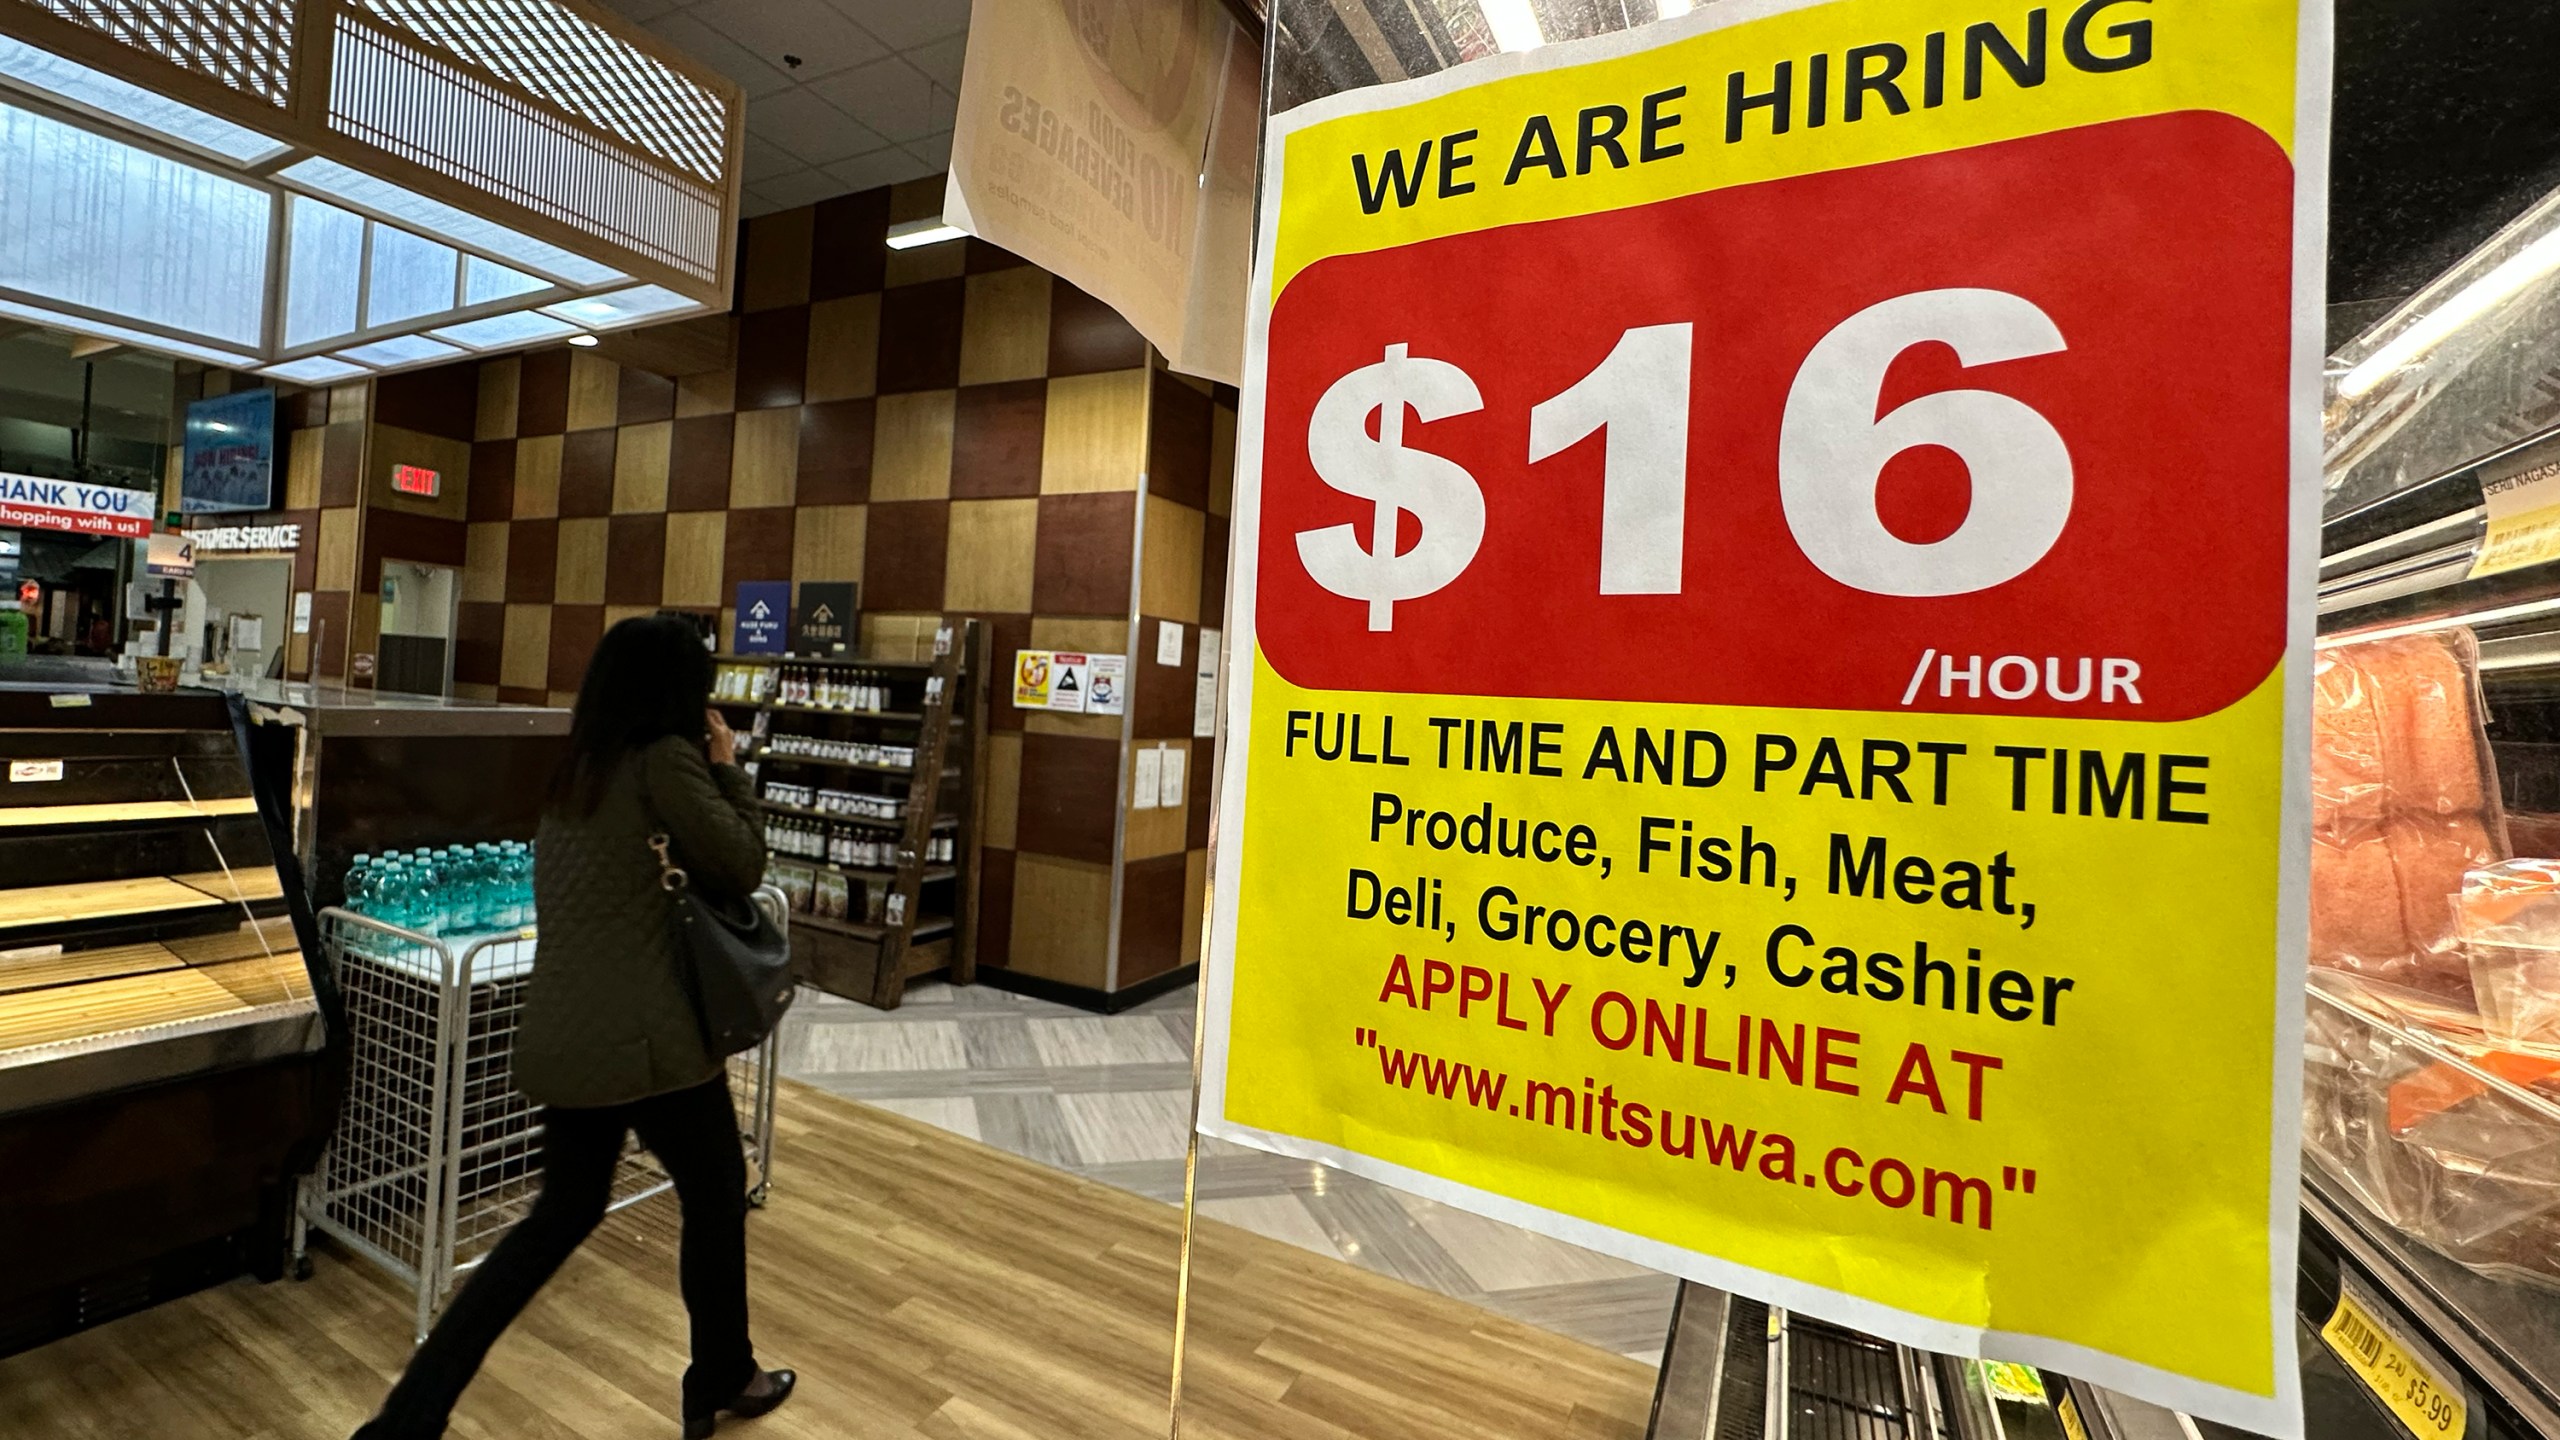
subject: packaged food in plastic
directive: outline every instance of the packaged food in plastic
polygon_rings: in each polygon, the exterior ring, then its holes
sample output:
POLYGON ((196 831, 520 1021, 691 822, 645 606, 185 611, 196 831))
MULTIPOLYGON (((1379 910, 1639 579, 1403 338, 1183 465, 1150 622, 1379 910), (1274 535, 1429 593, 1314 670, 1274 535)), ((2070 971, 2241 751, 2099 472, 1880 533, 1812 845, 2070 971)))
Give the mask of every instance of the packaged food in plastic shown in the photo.
POLYGON ((2487 1036, 2502 1044, 2560 1053, 2560 859, 2515 859, 2466 874, 2457 911, 2458 925, 2482 1027, 2487 1036))
POLYGON ((2455 901, 2465 872, 2509 855, 2493 760, 2481 723, 2476 642, 2467 629, 2458 628, 2324 647, 2314 664, 2312 964, 2354 972, 2469 1007, 2473 982, 2456 933, 2455 901))
POLYGON ((2372 1213, 2459 1262, 2493 1275, 2560 1283, 2560 1059, 2513 1054, 2479 1042, 2462 1042, 2414 1022, 2353 975, 2318 974, 2311 981, 2305 1040, 2304 1140, 2312 1159, 2347 1185, 2372 1213))

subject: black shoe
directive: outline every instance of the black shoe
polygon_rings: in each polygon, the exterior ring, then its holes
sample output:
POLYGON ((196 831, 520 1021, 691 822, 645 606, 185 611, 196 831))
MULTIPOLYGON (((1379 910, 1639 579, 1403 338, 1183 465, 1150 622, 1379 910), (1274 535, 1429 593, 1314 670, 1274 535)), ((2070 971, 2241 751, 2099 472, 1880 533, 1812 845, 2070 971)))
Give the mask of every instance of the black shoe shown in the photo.
POLYGON ((780 1407, 791 1394, 796 1384, 796 1372, 783 1369, 762 1373, 770 1377, 772 1388, 760 1397, 743 1393, 712 1413, 686 1418, 683 1432, 685 1440, 705 1440, 714 1434, 720 1414, 724 1413, 743 1420, 761 1417, 780 1407))

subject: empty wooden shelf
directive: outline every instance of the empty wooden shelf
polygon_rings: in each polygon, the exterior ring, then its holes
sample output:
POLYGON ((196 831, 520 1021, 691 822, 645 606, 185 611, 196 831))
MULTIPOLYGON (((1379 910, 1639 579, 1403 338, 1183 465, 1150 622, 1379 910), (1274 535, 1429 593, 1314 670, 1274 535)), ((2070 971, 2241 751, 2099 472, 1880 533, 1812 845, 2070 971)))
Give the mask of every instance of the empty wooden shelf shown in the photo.
POLYGON ((46 827, 91 826, 179 821, 254 814, 255 800, 247 797, 205 799, 194 802, 154 800, 84 804, 23 806, 0 808, 0 829, 46 827))
MULTIPOLYGON (((0 890, 0 931, 68 924, 86 920, 200 908, 222 903, 213 893, 164 877, 131 877, 0 890)), ((269 884, 276 883, 270 868, 269 884)))

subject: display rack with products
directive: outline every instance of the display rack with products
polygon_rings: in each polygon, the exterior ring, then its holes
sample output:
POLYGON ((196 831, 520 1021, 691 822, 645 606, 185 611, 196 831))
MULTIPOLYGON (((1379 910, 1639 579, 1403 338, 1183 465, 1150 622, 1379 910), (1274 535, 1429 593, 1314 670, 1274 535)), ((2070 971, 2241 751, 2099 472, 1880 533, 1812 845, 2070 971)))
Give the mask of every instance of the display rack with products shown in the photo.
POLYGON ((887 1009, 899 1005, 908 981, 939 970, 966 984, 975 976, 976 814, 986 716, 987 633, 976 620, 953 620, 938 628, 931 658, 913 661, 849 657, 722 656, 716 671, 714 699, 741 729, 741 760, 757 784, 773 859, 769 878, 791 899, 793 956, 805 979, 832 993, 887 1009))
MULTIPOLYGON (((0 1190, 0 1354, 245 1271, 272 1278, 283 1262, 292 1174, 314 1154, 329 1122, 322 1001, 288 911, 288 888, 228 706, 211 693, 138 696, 64 661, 0 684, 0 748, 9 767, 0 794, 0 1165, 11 1178, 0 1190)), ((283 776, 266 779, 282 818, 283 776)))

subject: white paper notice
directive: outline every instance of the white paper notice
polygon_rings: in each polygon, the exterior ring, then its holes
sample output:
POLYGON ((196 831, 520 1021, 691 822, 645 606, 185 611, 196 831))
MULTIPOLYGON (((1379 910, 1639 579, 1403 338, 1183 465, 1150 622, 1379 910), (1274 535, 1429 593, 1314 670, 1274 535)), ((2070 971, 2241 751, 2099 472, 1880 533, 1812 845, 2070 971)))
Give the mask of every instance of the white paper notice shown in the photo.
POLYGON ((253 616, 241 616, 234 619, 232 627, 232 645, 235 650, 258 651, 264 649, 262 617, 253 616))
POLYGON ((1089 684, 1084 711, 1091 714, 1116 715, 1124 713, 1127 695, 1127 655, 1095 654, 1090 657, 1089 684))
POLYGON ((1138 751, 1135 760, 1135 775, 1131 804, 1131 809, 1142 810, 1158 808, 1162 765, 1164 752, 1154 747, 1138 751))
POLYGON ((1181 808, 1185 802, 1185 788, 1187 751, 1167 746, 1162 749, 1159 795, 1161 808, 1181 808))
POLYGON ((1192 732, 1193 738, 1209 738, 1215 735, 1218 713, 1221 640, 1220 632, 1204 628, 1200 633, 1198 660, 1196 670, 1195 707, 1192 732))
POLYGON ((1159 665, 1178 667, 1181 663, 1184 633, 1184 625, 1180 622, 1165 620, 1160 622, 1157 634, 1156 660, 1159 665))
POLYGON ((292 634, 301 635, 310 633, 312 621, 312 592, 298 592, 294 598, 292 624, 292 634))

